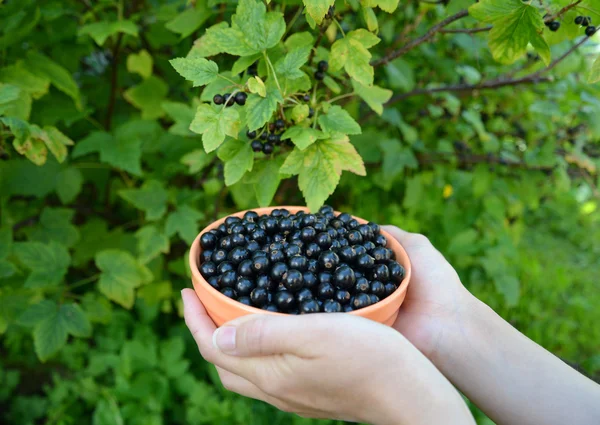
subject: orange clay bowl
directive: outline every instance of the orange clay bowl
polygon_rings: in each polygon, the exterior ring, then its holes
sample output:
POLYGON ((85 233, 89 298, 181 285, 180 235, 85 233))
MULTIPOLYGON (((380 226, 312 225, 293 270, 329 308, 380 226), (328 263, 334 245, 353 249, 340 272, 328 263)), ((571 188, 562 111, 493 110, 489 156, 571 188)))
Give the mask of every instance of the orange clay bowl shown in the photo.
MULTIPOLYGON (((217 227, 225 221, 226 216, 203 229, 193 242, 189 254, 189 264, 192 275, 192 282, 196 293, 204 305, 208 314, 218 327, 229 321, 248 314, 265 314, 281 316, 286 314, 266 311, 240 303, 224 295, 209 285, 199 271, 199 260, 201 252, 200 241, 200 236, 204 233, 217 227)), ((397 240, 382 229, 381 232, 388 241, 387 247, 393 250, 397 261, 405 268, 405 277, 395 292, 376 304, 344 314, 349 314, 366 318, 390 326, 394 323, 398 315, 399 309, 405 298, 411 275, 411 264, 407 253, 397 240)), ((293 214, 299 211, 309 212, 307 207, 282 206, 280 207, 258 208, 253 210, 260 215, 269 214, 276 208, 285 208, 293 214)), ((231 215, 241 218, 246 211, 242 211, 231 215)), ((363 218, 353 217, 362 224, 368 223, 363 218)))

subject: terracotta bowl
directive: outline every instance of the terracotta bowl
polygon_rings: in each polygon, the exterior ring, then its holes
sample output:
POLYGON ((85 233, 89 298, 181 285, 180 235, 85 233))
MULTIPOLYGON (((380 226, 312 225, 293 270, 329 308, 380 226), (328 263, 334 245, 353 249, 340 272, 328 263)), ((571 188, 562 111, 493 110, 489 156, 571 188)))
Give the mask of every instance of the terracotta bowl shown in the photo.
MULTIPOLYGON (((199 259, 202 250, 200 246, 200 236, 204 233, 217 227, 225 221, 225 217, 214 222, 201 231, 192 244, 189 254, 189 264, 192 275, 192 281, 195 291, 205 307, 209 315, 217 326, 244 315, 257 314, 284 315, 284 313, 276 313, 263 310, 240 303, 224 295, 209 285, 199 271, 199 259)), ((388 247, 394 251, 397 260, 404 268, 406 272, 405 277, 395 292, 381 301, 368 307, 347 313, 353 315, 363 317, 389 326, 393 324, 398 315, 399 308, 405 298, 411 275, 411 266, 409 258, 406 252, 399 242, 382 229, 381 233, 388 239, 388 247)), ((274 208, 284 208, 293 213, 300 211, 309 212, 306 207, 283 206, 279 207, 260 208, 252 209, 260 215, 269 214, 274 208)), ((242 211, 231 215, 241 218, 246 211, 242 211)), ((368 221, 358 217, 353 217, 363 225, 368 221)))

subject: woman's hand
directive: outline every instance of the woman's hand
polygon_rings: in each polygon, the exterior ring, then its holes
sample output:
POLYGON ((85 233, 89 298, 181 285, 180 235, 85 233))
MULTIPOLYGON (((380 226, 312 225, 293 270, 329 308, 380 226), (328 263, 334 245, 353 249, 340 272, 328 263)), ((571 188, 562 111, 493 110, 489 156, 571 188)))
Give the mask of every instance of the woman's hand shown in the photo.
POLYGON ((186 323, 197 343, 203 357, 217 366, 223 385, 230 390, 246 396, 266 401, 282 410, 297 413, 303 416, 368 422, 379 425, 418 424, 474 424, 472 418, 460 395, 423 355, 400 334, 392 329, 368 320, 344 314, 325 314, 283 317, 262 315, 248 316, 229 322, 217 330, 193 290, 182 290, 186 323))
POLYGON ((444 352, 448 345, 453 343, 455 335, 462 333, 466 324, 468 314, 477 301, 462 284, 455 270, 442 255, 429 241, 425 236, 406 232, 394 226, 384 226, 383 228, 402 244, 409 256, 412 266, 412 273, 411 282, 404 302, 400 309, 398 318, 393 327, 400 332, 435 364, 439 367, 438 362, 443 362, 444 352))

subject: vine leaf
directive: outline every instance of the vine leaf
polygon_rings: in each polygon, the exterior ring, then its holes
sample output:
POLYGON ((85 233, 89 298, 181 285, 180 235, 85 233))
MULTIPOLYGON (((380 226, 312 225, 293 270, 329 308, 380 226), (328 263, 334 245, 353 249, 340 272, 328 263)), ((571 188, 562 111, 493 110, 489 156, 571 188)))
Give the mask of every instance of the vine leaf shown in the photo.
POLYGON ((146 215, 146 220, 152 221, 160 219, 166 212, 167 207, 168 194, 161 182, 157 180, 148 180, 138 189, 125 189, 118 191, 119 196, 120 196, 137 208, 144 211, 146 215))
POLYGON ((375 85, 368 87, 365 86, 356 81, 353 80, 352 83, 355 93, 365 101, 369 107, 379 115, 383 114, 383 106, 391 97, 393 93, 391 90, 385 89, 375 85))
POLYGON ((286 159, 280 170, 281 174, 299 175, 298 183, 308 206, 311 211, 316 211, 334 191, 339 182, 342 171, 347 170, 359 175, 367 175, 362 159, 354 147, 349 141, 348 137, 342 134, 337 134, 328 139, 318 141, 304 150, 294 149, 286 159))
POLYGON ((291 139, 294 144, 298 149, 303 150, 310 146, 320 138, 325 138, 327 137, 322 131, 308 127, 306 128, 298 126, 294 126, 289 128, 282 134, 281 138, 284 140, 288 138, 291 139))
POLYGON ((190 130, 196 133, 201 134, 205 151, 208 153, 217 149, 223 142, 226 136, 236 138, 239 132, 241 122, 239 114, 236 109, 230 108, 217 107, 206 104, 201 104, 197 109, 194 119, 190 125, 190 130))
POLYGON ((174 69, 183 77, 187 80, 193 82, 193 87, 204 86, 214 81, 218 77, 219 69, 217 64, 213 61, 198 57, 194 57, 190 58, 177 58, 170 60, 170 62, 174 69))
POLYGON ((306 8, 306 11, 309 15, 317 24, 321 24, 330 7, 334 5, 335 0, 304 0, 304 4, 306 8))
POLYGON ((505 64, 511 64, 525 54, 528 45, 530 42, 547 66, 551 60, 551 53, 547 43, 541 34, 544 29, 544 22, 537 8, 520 0, 483 0, 469 7, 469 14, 479 21, 492 24, 493 28, 489 33, 489 46, 495 60, 505 64))
POLYGON ((319 116, 318 121, 322 129, 331 133, 337 132, 341 133, 354 135, 357 134, 361 134, 361 126, 352 118, 348 112, 338 105, 334 105, 329 108, 326 114, 319 116))
POLYGON ((115 137, 105 131, 91 132, 87 137, 77 143, 71 154, 73 158, 81 157, 87 154, 97 152, 101 161, 138 176, 142 174, 141 165, 141 151, 142 139, 135 137, 115 137))
POLYGON ((71 259, 66 247, 53 241, 46 244, 39 242, 20 242, 14 244, 13 252, 23 265, 32 271, 25 282, 25 287, 30 288, 43 288, 56 286, 62 281, 67 272, 71 259))
POLYGON ((361 5, 365 7, 379 7, 384 11, 390 13, 394 12, 397 8, 400 0, 361 0, 361 5))
POLYGON ((140 265, 130 253, 120 250, 111 249, 99 252, 95 258, 96 265, 101 272, 100 278, 98 284, 99 291, 109 299, 128 309, 133 306, 135 298, 135 289, 143 284, 152 280, 152 273, 144 266, 140 265))
POLYGON ((367 49, 379 43, 380 39, 365 29, 359 29, 349 33, 343 38, 336 41, 332 46, 329 61, 330 67, 334 72, 343 68, 353 79, 366 86, 372 86, 374 74, 373 68, 370 64, 371 54, 367 49))
POLYGON ((137 53, 133 53, 128 56, 126 64, 129 72, 138 74, 144 78, 149 78, 152 74, 153 62, 153 58, 147 50, 143 49, 137 53))
POLYGON ((138 257, 141 263, 146 264, 153 259, 160 255, 161 253, 165 254, 169 253, 170 247, 169 238, 155 226, 151 225, 147 225, 139 229, 135 234, 137 241, 137 247, 138 257))
POLYGON ((224 171, 225 185, 230 186, 238 182, 246 172, 251 170, 254 162, 254 154, 249 143, 245 141, 233 139, 229 141, 220 148, 217 154, 221 160, 225 162, 224 171))
POLYGON ((271 117, 277 109, 278 104, 283 102, 283 97, 277 88, 268 82, 267 89, 267 96, 263 98, 257 94, 253 94, 248 97, 246 109, 247 113, 247 124, 250 131, 256 130, 262 127, 271 117))
POLYGON ((166 221, 165 228, 166 235, 170 237, 177 233, 186 243, 191 244, 197 235, 198 233, 198 226, 197 221, 205 217, 202 213, 186 205, 183 205, 169 215, 166 221))
POLYGON ((255 93, 262 97, 266 97, 266 87, 264 83, 260 77, 256 76, 251 78, 250 78, 247 83, 249 91, 252 93, 255 93))
POLYGON ((101 47, 109 37, 118 33, 123 33, 137 37, 138 33, 138 28, 134 22, 127 20, 119 20, 117 21, 104 21, 96 22, 82 26, 78 31, 78 35, 88 35, 101 47))

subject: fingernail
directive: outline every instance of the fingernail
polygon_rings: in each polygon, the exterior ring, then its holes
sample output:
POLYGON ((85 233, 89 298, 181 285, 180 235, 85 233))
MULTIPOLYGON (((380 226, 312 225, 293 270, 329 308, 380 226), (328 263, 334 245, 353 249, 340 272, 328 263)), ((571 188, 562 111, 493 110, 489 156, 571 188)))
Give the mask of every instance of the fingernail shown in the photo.
POLYGON ((217 328, 213 334, 213 345, 221 351, 226 353, 230 353, 234 351, 236 346, 236 328, 229 326, 225 326, 220 328, 217 328))

